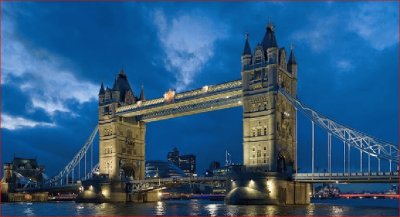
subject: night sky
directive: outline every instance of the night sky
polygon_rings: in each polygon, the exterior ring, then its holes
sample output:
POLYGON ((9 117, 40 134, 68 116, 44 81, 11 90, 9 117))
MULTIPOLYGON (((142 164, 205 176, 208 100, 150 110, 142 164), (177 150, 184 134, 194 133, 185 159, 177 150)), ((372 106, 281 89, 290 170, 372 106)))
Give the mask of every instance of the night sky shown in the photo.
MULTIPOLYGON (((362 3, 358 2, 336 3, 332 2, 312 3, 261 2, 243 3, 145 3, 128 2, 108 3, 83 3, 55 2, 33 3, 2 2, 2 62, 1 66, 2 98, 2 162, 10 162, 14 156, 32 158, 36 157, 40 164, 45 164, 47 175, 52 176, 66 165, 85 142, 97 122, 97 96, 101 81, 110 87, 118 71, 123 67, 137 96, 143 84, 146 98, 151 99, 161 97, 169 88, 183 91, 233 80, 240 79, 240 56, 243 50, 245 32, 249 33, 250 44, 252 49, 261 41, 269 20, 274 23, 279 47, 285 47, 288 53, 293 42, 298 68, 298 95, 301 101, 325 115, 348 126, 394 144, 398 144, 398 33, 399 19, 397 2, 362 3)), ((242 163, 242 107, 149 123, 147 127, 146 144, 146 160, 165 160, 167 152, 176 147, 184 154, 194 153, 197 157, 199 174, 203 173, 212 160, 217 160, 224 164, 226 149, 231 153, 233 162, 242 163)), ((299 116, 299 166, 303 172, 311 169, 310 150, 311 123, 299 116)), ((326 133, 317 130, 316 145, 316 166, 321 172, 326 166, 326 133)), ((342 143, 334 141, 334 170, 342 172, 342 143)), ((354 172, 359 170, 356 160, 360 153, 354 152, 354 172)))

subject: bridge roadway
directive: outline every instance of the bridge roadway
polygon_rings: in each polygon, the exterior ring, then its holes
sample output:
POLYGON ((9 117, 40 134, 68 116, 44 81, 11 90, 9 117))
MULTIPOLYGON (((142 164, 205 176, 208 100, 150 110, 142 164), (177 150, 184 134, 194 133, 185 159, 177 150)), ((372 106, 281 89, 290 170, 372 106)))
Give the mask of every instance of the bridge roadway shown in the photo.
POLYGON ((80 187, 82 186, 81 183, 74 183, 72 184, 59 185, 51 186, 44 186, 29 188, 20 188, 14 190, 17 192, 50 192, 48 193, 55 192, 78 192, 80 187))
POLYGON ((350 173, 299 173, 293 174, 293 179, 298 182, 313 183, 325 183, 329 182, 334 183, 399 183, 399 176, 398 172, 369 172, 371 173, 365 172, 352 172, 350 173))
MULTIPOLYGON (((311 183, 399 183, 399 172, 362 172, 364 173, 356 172, 353 173, 299 173, 293 174, 293 180, 298 182, 311 183)), ((133 191, 143 191, 155 189, 167 186, 176 185, 187 183, 202 183, 215 184, 227 181, 228 177, 185 177, 163 178, 154 178, 142 180, 131 180, 127 182, 133 184, 133 191)), ((32 188, 16 189, 17 192, 63 192, 78 191, 81 186, 79 182, 74 184, 50 186, 44 186, 37 188, 32 188)))
POLYGON ((200 113, 222 109, 240 106, 242 105, 242 80, 236 80, 234 81, 228 82, 216 85, 204 86, 204 87, 180 93, 171 93, 170 97, 159 98, 142 102, 132 105, 124 106, 117 108, 116 114, 120 116, 129 117, 136 117, 136 119, 146 122, 156 121, 171 118, 188 115, 200 113))
POLYGON ((142 180, 132 180, 128 182, 132 184, 132 193, 137 192, 149 191, 151 190, 158 189, 162 190, 166 187, 176 186, 181 184, 200 183, 205 183, 212 184, 214 187, 223 186, 227 179, 226 177, 175 177, 171 178, 154 178, 142 180))

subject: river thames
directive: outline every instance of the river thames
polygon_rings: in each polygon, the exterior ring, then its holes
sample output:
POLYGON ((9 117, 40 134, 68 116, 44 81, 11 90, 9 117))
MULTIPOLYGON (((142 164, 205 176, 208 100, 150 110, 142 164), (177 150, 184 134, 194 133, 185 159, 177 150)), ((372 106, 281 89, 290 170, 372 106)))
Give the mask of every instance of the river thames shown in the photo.
POLYGON ((98 204, 86 203, 64 202, 28 203, 7 203, 1 204, 2 208, 2 216, 29 216, 54 215, 59 216, 88 215, 93 216, 97 215, 116 216, 140 215, 193 216, 245 216, 265 215, 274 216, 313 215, 320 216, 398 216, 399 213, 398 200, 390 199, 337 199, 333 200, 314 200, 312 204, 308 205, 287 206, 257 205, 226 205, 221 201, 197 200, 175 200, 163 201, 155 203, 136 204, 130 203, 98 204))

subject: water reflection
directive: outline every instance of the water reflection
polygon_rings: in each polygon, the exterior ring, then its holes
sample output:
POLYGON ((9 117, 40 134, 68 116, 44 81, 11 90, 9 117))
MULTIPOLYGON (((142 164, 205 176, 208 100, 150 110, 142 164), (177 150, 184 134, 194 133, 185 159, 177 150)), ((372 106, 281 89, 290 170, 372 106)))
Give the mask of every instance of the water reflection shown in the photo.
POLYGON ((342 200, 339 199, 330 201, 326 200, 318 204, 285 206, 265 205, 226 205, 221 201, 195 200, 177 200, 165 201, 154 203, 108 203, 98 204, 69 202, 29 203, 6 203, 2 204, 2 215, 7 216, 30 216, 34 215, 39 216, 43 215, 70 216, 97 216, 101 215, 110 216, 148 216, 152 215, 163 216, 188 216, 190 215, 201 216, 295 216, 313 215, 315 216, 343 216, 356 215, 360 216, 371 215, 377 216, 386 215, 398 216, 398 204, 396 200, 391 201, 382 199, 370 201, 364 200, 342 200))
POLYGON ((330 215, 333 216, 333 215, 338 216, 342 216, 343 214, 344 208, 339 206, 333 206, 331 207, 331 211, 330 215))
POLYGON ((315 204, 311 204, 307 206, 306 214, 307 213, 306 215, 314 215, 315 211, 315 204))
POLYGON ((200 212, 201 214, 200 210, 200 206, 199 206, 200 204, 198 200, 190 200, 190 213, 189 215, 193 216, 197 216, 201 215, 200 212))
POLYGON ((217 214, 218 208, 216 204, 209 204, 205 206, 205 209, 210 213, 207 213, 211 216, 216 216, 217 214))
POLYGON ((164 215, 165 213, 165 209, 164 202, 158 201, 156 207, 155 215, 164 215))
MULTIPOLYGON (((23 213, 28 216, 33 216, 34 214, 34 212, 32 208, 30 207, 26 207, 23 213)), ((28 203, 27 205, 29 206, 28 203)))

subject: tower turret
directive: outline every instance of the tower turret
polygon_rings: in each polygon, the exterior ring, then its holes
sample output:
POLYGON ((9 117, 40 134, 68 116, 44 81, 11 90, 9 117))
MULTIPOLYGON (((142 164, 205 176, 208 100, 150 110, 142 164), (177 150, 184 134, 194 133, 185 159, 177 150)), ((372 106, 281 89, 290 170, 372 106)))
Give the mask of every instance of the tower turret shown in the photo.
POLYGON ((277 41, 275 35, 275 28, 272 23, 270 23, 267 25, 266 32, 263 39, 261 45, 262 43, 263 48, 265 51, 270 48, 277 48, 278 46, 277 41))
POLYGON ((134 93, 132 89, 131 88, 126 75, 123 69, 121 69, 121 70, 115 79, 112 90, 112 98, 118 102, 123 103, 127 101, 132 102, 134 103, 135 101, 134 93), (133 99, 127 99, 126 101, 126 97, 129 97, 133 99), (128 94, 126 93, 131 92, 128 94))
POLYGON ((103 103, 104 102, 105 92, 104 85, 102 81, 101 85, 98 96, 99 96, 99 103, 103 103))
POLYGON ((143 102, 144 100, 145 102, 144 88, 142 84, 141 89, 140 96, 139 100, 143 102))
POLYGON ((261 44, 263 47, 265 53, 266 59, 267 59, 269 64, 274 64, 278 63, 278 55, 279 51, 277 41, 275 35, 275 28, 272 23, 269 23, 267 26, 265 35, 261 44))
POLYGON ((297 64, 294 53, 293 44, 291 47, 291 50, 287 66, 288 73, 289 72, 295 77, 297 77, 297 64))
POLYGON ((245 43, 244 48, 241 59, 242 61, 242 68, 244 68, 246 66, 250 65, 252 61, 252 54, 250 46, 248 40, 248 33, 246 33, 245 36, 245 43))

